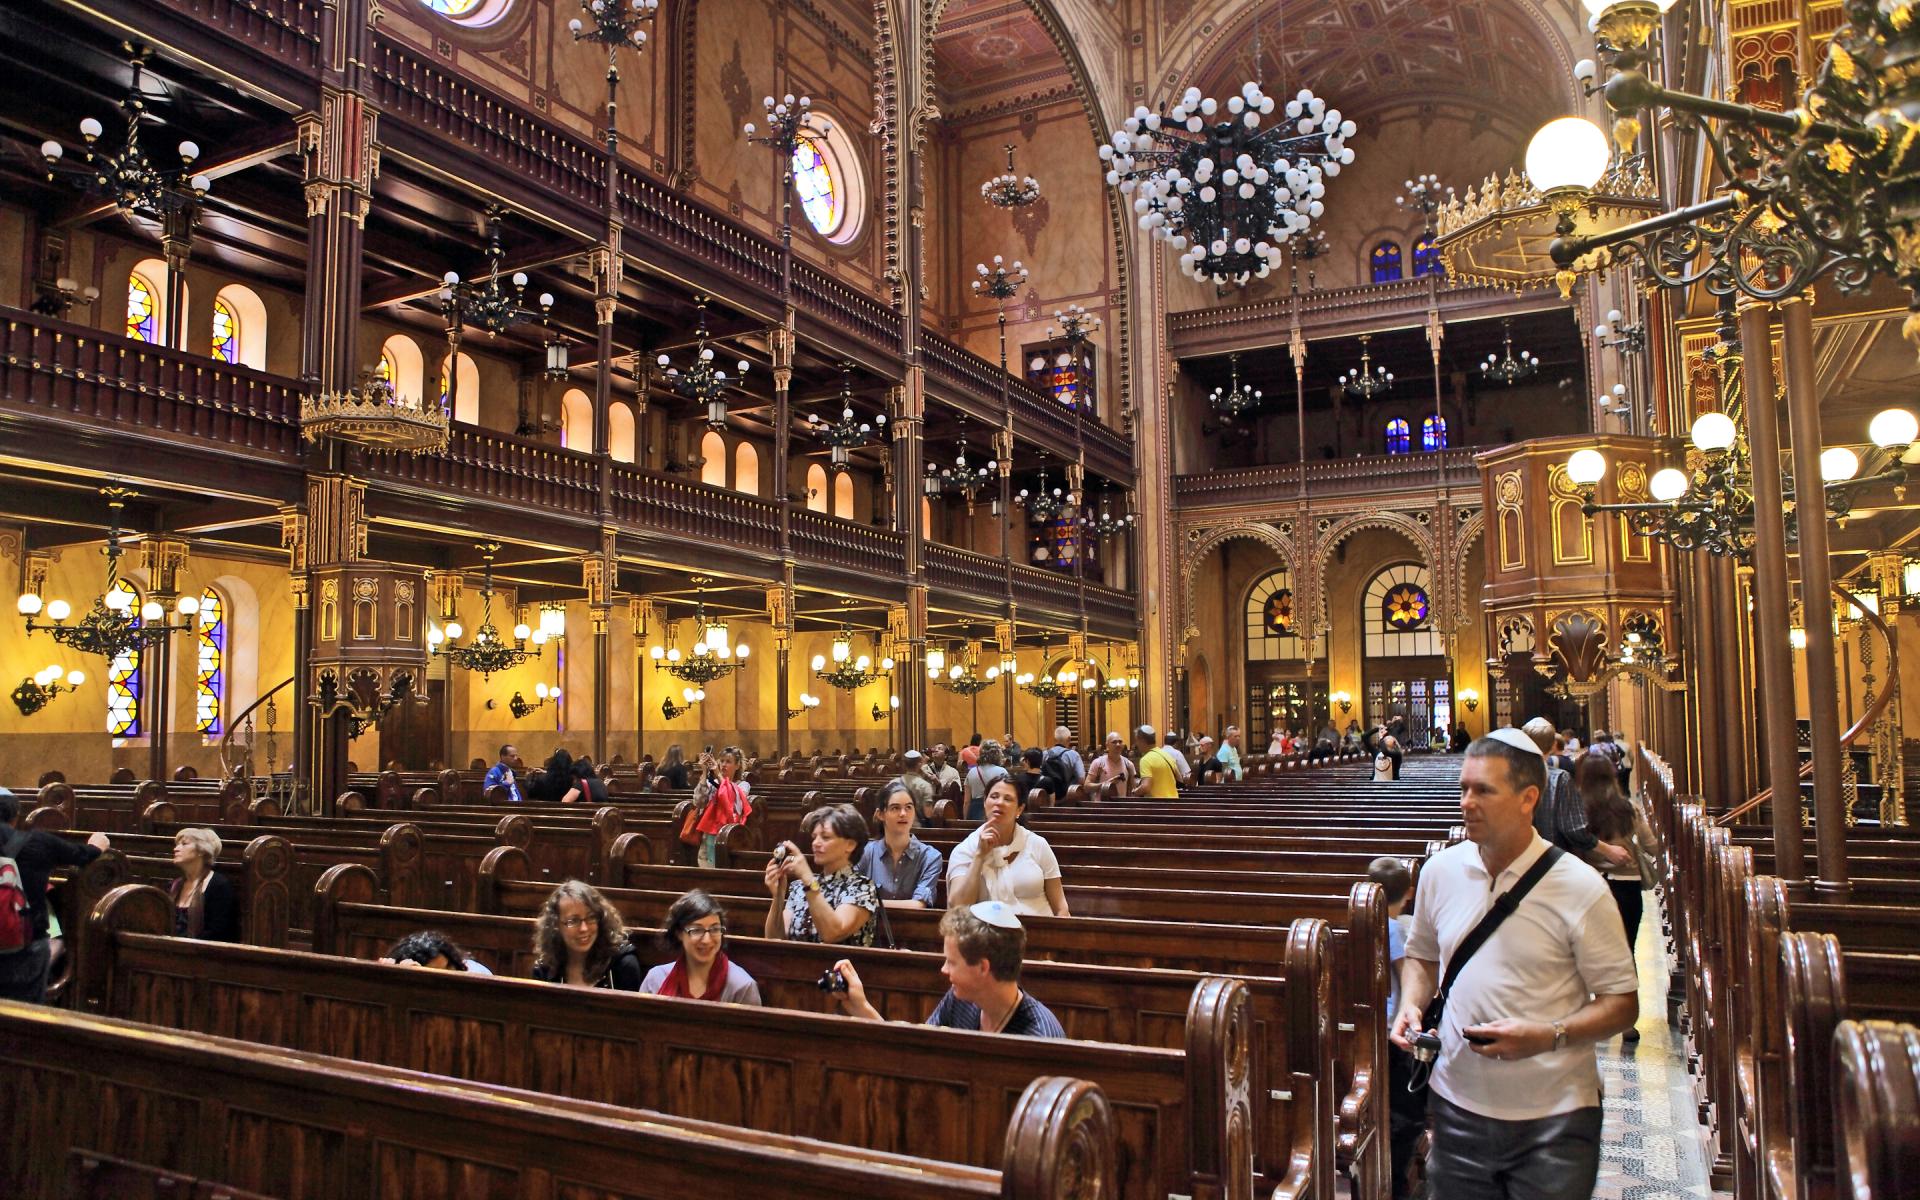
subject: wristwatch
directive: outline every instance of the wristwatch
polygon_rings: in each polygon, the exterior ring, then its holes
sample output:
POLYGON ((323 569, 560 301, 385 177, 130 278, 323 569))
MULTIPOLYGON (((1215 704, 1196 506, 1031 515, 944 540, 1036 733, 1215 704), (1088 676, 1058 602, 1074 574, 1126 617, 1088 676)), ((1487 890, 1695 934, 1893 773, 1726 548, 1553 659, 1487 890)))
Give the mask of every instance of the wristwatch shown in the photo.
POLYGON ((804 885, 804 890, 808 895, 819 893, 823 888, 816 878, 815 880, 808 880, 804 885))
POLYGON ((1552 1024, 1554 1039, 1553 1050, 1558 1051, 1565 1048, 1567 1035, 1564 1020, 1554 1020, 1552 1024))

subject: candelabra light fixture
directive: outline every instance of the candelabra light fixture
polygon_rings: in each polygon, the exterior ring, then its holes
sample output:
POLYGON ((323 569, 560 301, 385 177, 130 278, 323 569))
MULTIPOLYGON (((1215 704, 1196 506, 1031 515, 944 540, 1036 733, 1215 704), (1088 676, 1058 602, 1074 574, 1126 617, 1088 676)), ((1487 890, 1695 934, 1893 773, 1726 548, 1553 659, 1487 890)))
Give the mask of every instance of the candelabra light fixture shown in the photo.
POLYGON ((45 600, 35 592, 22 593, 17 602, 17 611, 24 617, 27 633, 47 632, 60 644, 80 653, 94 654, 110 659, 152 647, 172 634, 194 630, 199 599, 190 595, 181 596, 176 603, 177 621, 156 600, 147 600, 136 613, 133 592, 118 589, 118 560, 124 552, 120 523, 126 502, 136 493, 113 485, 100 489, 107 501, 110 514, 104 553, 107 559, 105 587, 84 616, 68 625, 73 607, 64 599, 45 600), (34 620, 44 612, 48 621, 34 620))
POLYGON ((710 576, 692 576, 696 589, 696 608, 693 620, 695 636, 691 650, 684 654, 676 644, 657 643, 649 649, 648 654, 656 670, 662 670, 683 681, 702 687, 739 669, 748 659, 751 650, 745 641, 735 644, 730 641, 728 624, 723 620, 711 619, 705 611, 703 596, 705 586, 713 582, 710 576))
POLYGON ((1342 374, 1337 381, 1348 395, 1364 401, 1370 401, 1387 393, 1395 381, 1395 376, 1385 368, 1372 366, 1369 345, 1371 335, 1362 334, 1359 339, 1363 350, 1362 363, 1358 368, 1342 374))
POLYGON ((1005 146, 1007 166, 1005 173, 993 177, 981 185, 981 193, 987 204, 1004 209, 1015 209, 1030 206, 1040 199, 1040 186, 1032 176, 1016 175, 1014 163, 1014 145, 1009 143, 1005 146))
POLYGON ((25 679, 11 692, 11 698, 23 717, 29 717, 37 713, 59 694, 73 691, 85 682, 85 673, 79 670, 63 672, 57 664, 52 664, 29 678, 25 679))
POLYGON ((697 327, 694 359, 684 372, 673 365, 669 354, 657 355, 656 364, 663 369, 666 384, 674 393, 705 407, 707 427, 717 430, 725 428, 727 417, 726 389, 742 383, 751 366, 744 358, 736 361, 737 376, 732 377, 715 362, 715 349, 709 345, 709 329, 707 321, 707 296, 696 297, 697 327))
POLYGON ((1085 696, 1107 702, 1122 698, 1136 692, 1141 684, 1138 667, 1129 667, 1125 673, 1116 675, 1095 662, 1089 661, 1089 670, 1080 677, 1080 685, 1085 696))
POLYGON ((924 493, 930 497, 947 492, 962 496, 970 516, 979 493, 987 487, 998 469, 998 460, 990 459, 983 465, 978 465, 969 460, 967 439, 964 431, 959 438, 959 448, 952 464, 943 466, 928 462, 923 482, 924 493))
POLYGON ((824 137, 831 132, 831 122, 811 114, 811 97, 788 94, 779 99, 769 95, 763 98, 765 133, 761 132, 756 122, 746 122, 742 131, 750 142, 767 146, 782 155, 782 161, 790 164, 794 152, 803 141, 813 137, 824 137))
POLYGON ((481 283, 463 282, 458 272, 450 271, 443 276, 439 299, 450 329, 472 326, 483 329, 491 339, 516 323, 531 320, 545 320, 554 303, 553 294, 543 292, 537 298, 537 309, 530 309, 523 304, 529 279, 525 272, 514 272, 503 286, 500 266, 503 254, 500 232, 502 210, 492 206, 486 213, 487 267, 481 283))
POLYGON ((897 665, 891 656, 882 656, 877 663, 867 654, 855 654, 852 630, 844 623, 833 639, 828 655, 816 654, 811 661, 811 667, 817 677, 830 686, 843 690, 852 691, 887 677, 897 665))
POLYGON ((706 698, 705 688, 683 687, 681 691, 682 704, 676 705, 671 696, 663 697, 661 709, 666 719, 672 720, 689 712, 695 706, 706 698))
POLYGON ((1480 700, 1480 696, 1477 690, 1472 688, 1463 688, 1458 693, 1458 698, 1465 709, 1469 712, 1473 712, 1477 710, 1480 700))
POLYGON ((35 281, 36 297, 30 307, 33 312, 47 316, 64 319, 73 307, 90 307, 101 295, 100 288, 90 285, 82 286, 78 280, 69 276, 59 276, 49 280, 35 281))
POLYGON ((442 450, 448 441, 451 416, 445 407, 402 397, 393 383, 368 370, 351 386, 339 392, 318 392, 302 396, 300 425, 303 436, 313 443, 332 436, 380 450, 417 454, 442 450))
POLYGON ((552 701, 557 705, 562 693, 559 687, 550 687, 544 682, 538 682, 535 688, 536 701, 528 702, 520 692, 516 691, 509 700, 508 709, 515 720, 523 719, 552 701))
POLYGON ((611 68, 614 52, 623 45, 643 50, 648 38, 645 26, 656 18, 659 0, 631 0, 626 5, 614 0, 582 0, 582 8, 588 19, 575 18, 569 21, 569 29, 575 41, 586 41, 608 47, 611 68))
POLYGON ((890 714, 890 710, 897 710, 900 705, 898 695, 889 695, 889 710, 883 710, 880 704, 876 701, 872 706, 870 713, 871 719, 876 723, 886 720, 890 714))
POLYGON ((481 593, 483 606, 482 621, 469 643, 461 644, 464 628, 456 621, 449 621, 444 628, 431 627, 427 636, 432 655, 444 656, 452 666, 482 675, 483 679, 524 664, 528 659, 541 657, 547 636, 544 631, 533 629, 524 622, 514 625, 510 646, 491 620, 491 603, 493 596, 492 565, 500 548, 499 543, 485 543, 478 546, 482 554, 483 572, 481 593))
POLYGON ((1262 119, 1274 115, 1278 102, 1251 80, 1223 105, 1192 87, 1169 109, 1155 112, 1141 105, 1099 150, 1107 182, 1129 197, 1141 228, 1178 251, 1181 273, 1216 285, 1263 277, 1280 264, 1283 247, 1324 214, 1325 180, 1353 161, 1353 149, 1346 145, 1357 126, 1306 88, 1284 104, 1284 118, 1262 129, 1262 119))
POLYGON ((1339 707, 1343 715, 1350 713, 1353 705, 1353 698, 1350 693, 1344 690, 1340 690, 1332 693, 1329 698, 1331 703, 1339 707))
POLYGON ((926 656, 926 665, 929 679, 948 690, 964 696, 973 697, 996 683, 1002 673, 998 663, 982 666, 979 662, 978 642, 969 641, 964 647, 950 655, 943 649, 936 647, 929 649, 926 656))
POLYGON ((1618 658, 1622 665, 1643 667, 1656 673, 1665 674, 1667 667, 1660 628, 1656 619, 1648 613, 1636 611, 1628 615, 1622 624, 1623 636, 1618 658))
POLYGON ((1057 673, 1047 666, 1050 656, 1048 645, 1043 641, 1040 654, 1042 670, 1037 678, 1033 672, 1022 673, 1016 676, 1014 682, 1025 691, 1041 700, 1051 700, 1070 693, 1079 676, 1070 663, 1063 664, 1057 673))
POLYGON ((1427 230, 1431 233, 1435 215, 1445 203, 1454 199, 1454 188, 1440 184, 1437 176, 1432 174, 1421 174, 1415 178, 1406 180, 1403 185, 1403 194, 1395 197, 1395 204, 1397 208, 1420 215, 1427 230))
POLYGON ((1025 509, 1030 520, 1035 523, 1045 523, 1052 520, 1077 503, 1077 498, 1071 491, 1058 487, 1049 488, 1047 469, 1044 463, 1040 468, 1037 482, 1031 489, 1023 487, 1014 498, 1014 503, 1025 509))
POLYGON ((1005 300, 1017 294, 1019 287, 1026 283, 1031 275, 1018 258, 1008 267, 1002 255, 994 255, 991 268, 985 263, 976 264, 976 271, 979 277, 970 283, 974 295, 992 299, 996 303, 999 338, 999 361, 1002 374, 1006 372, 1006 327, 1005 300))
POLYGON ((827 443, 830 449, 830 469, 837 473, 849 470, 851 452, 879 436, 884 431, 887 419, 884 412, 878 413, 870 421, 859 417, 855 410, 851 386, 852 362, 842 362, 843 379, 838 399, 840 414, 836 420, 828 421, 813 413, 807 415, 807 428, 827 443))
POLYGON ((1513 347, 1510 319, 1503 319, 1503 353, 1496 355, 1491 352, 1479 367, 1482 377, 1490 382, 1505 384, 1509 386, 1533 376, 1539 369, 1540 361, 1535 355, 1524 351, 1516 356, 1513 347))
MULTIPOLYGON (((1055 311, 1054 316, 1055 325, 1047 326, 1045 335, 1049 340, 1058 339, 1066 342, 1069 352, 1076 352, 1089 342, 1092 334, 1102 327, 1102 318, 1088 312, 1082 305, 1073 304, 1064 309, 1055 311)), ((1057 364, 1065 367, 1070 364, 1071 359, 1064 359, 1057 364)))
POLYGON ((141 142, 141 130, 149 115, 141 80, 150 51, 123 44, 133 73, 129 89, 119 105, 127 126, 124 140, 117 150, 97 148, 106 128, 101 121, 89 115, 78 123, 84 146, 80 161, 70 161, 62 144, 54 139, 42 142, 40 149, 49 182, 64 178, 82 190, 110 201, 122 214, 158 220, 175 213, 193 215, 211 187, 211 177, 192 168, 202 151, 192 140, 183 140, 176 146, 179 167, 157 165, 141 142))
POLYGON ((800 696, 798 706, 786 709, 787 720, 793 720, 814 709, 818 708, 822 701, 818 696, 803 691, 800 696))
POLYGON ((1216 386, 1208 397, 1208 403, 1213 412, 1225 422, 1233 422, 1259 406, 1263 396, 1262 391, 1240 381, 1238 375, 1239 354, 1235 353, 1230 356, 1230 384, 1225 388, 1216 386))
POLYGON ((1084 507, 1079 519, 1080 526, 1090 536, 1103 539, 1120 535, 1132 528, 1136 520, 1136 514, 1128 508, 1128 500, 1124 493, 1119 494, 1119 508, 1116 513, 1113 504, 1115 493, 1102 493, 1096 506, 1090 505, 1084 507))

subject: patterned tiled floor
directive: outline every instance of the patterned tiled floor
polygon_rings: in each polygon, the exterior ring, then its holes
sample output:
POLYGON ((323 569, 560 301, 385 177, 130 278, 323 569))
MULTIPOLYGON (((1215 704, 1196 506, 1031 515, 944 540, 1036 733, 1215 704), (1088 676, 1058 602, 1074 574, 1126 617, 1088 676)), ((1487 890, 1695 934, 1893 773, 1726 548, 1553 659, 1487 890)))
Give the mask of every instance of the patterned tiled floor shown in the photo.
POLYGON ((1599 1047, 1598 1059, 1606 1094, 1601 1171, 1594 1200, 1702 1200, 1727 1194, 1711 1191, 1702 1130, 1695 1116, 1681 1035, 1668 1025, 1666 999, 1669 966, 1656 908, 1650 902, 1636 945, 1642 984, 1638 1044, 1615 1038, 1599 1047))

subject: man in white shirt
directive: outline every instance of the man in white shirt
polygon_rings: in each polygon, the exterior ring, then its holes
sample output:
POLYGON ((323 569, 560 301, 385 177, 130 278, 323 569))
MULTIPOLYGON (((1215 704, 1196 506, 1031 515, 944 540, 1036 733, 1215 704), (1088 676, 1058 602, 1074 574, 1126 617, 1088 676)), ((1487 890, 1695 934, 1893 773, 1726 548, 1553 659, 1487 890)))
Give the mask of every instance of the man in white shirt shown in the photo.
MULTIPOLYGON (((1433 1200, 1590 1200, 1597 1179, 1602 1111, 1593 1044, 1631 1027, 1638 1017, 1637 976, 1616 907, 1601 876, 1571 855, 1562 855, 1458 973, 1437 1026, 1441 1045, 1431 1078, 1428 1177, 1433 1200)), ((1506 727, 1470 744, 1463 760, 1460 788, 1467 840, 1431 856, 1421 870, 1419 899, 1401 976, 1400 1005, 1390 1035, 1395 1045, 1408 1049, 1453 952, 1494 905, 1552 847, 1535 832, 1531 815, 1546 785, 1544 758, 1527 734, 1506 727)))
POLYGON ((1193 769, 1189 760, 1179 747, 1179 735, 1170 728, 1162 737, 1162 748, 1174 763, 1179 782, 1184 785, 1193 782, 1193 769))

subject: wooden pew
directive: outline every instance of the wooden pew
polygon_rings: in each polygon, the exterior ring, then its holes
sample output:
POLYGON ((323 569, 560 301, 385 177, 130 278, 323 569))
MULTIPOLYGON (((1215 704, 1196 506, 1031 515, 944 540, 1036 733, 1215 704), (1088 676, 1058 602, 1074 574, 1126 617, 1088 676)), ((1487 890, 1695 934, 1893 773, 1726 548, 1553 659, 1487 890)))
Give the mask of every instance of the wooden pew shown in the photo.
POLYGON ((1915 1128, 1915 1113, 1920 1111, 1920 1029, 1911 1024, 1846 1021, 1837 1026, 1834 1043, 1836 1085, 1833 1118, 1841 1133, 1837 1179, 1847 1200, 1883 1200, 1920 1195, 1920 1131, 1915 1128))
POLYGON ((1114 1200, 1113 1114, 1098 1088, 1064 1076, 1037 1078, 1014 1103, 994 1169, 963 1166, 564 1098, 285 1050, 0 1001, 0 1102, 9 1114, 9 1138, 0 1139, 0 1192, 20 1200, 178 1198, 182 1200, 262 1200, 268 1196, 345 1200, 415 1196, 534 1196, 602 1200, 677 1200, 710 1193, 715 1180, 751 1179, 765 1194, 808 1200, 1067 1200, 1114 1200))
POLYGON ((266 817, 257 822, 265 829, 308 828, 318 821, 333 830, 371 832, 386 828, 399 819, 418 826, 424 834, 494 840, 526 849, 540 875, 556 883, 571 877, 597 883, 604 875, 607 856, 614 841, 624 832, 624 819, 618 808, 556 807, 472 815, 436 809, 409 813, 385 810, 368 815, 349 815, 330 818, 266 817))
POLYGON ((38 788, 35 806, 28 811, 23 829, 77 828, 115 833, 138 831, 140 816, 154 802, 169 801, 193 823, 246 823, 252 798, 243 779, 230 781, 206 780, 95 785, 72 785, 60 780, 38 788))
MULTIPOLYGON (((223 844, 222 856, 213 863, 213 870, 229 880, 234 889, 241 922, 240 940, 248 944, 284 948, 288 943, 294 872, 294 851, 283 838, 263 834, 242 845, 223 844)), ((112 835, 112 849, 105 853, 125 859, 125 881, 152 885, 164 891, 180 876, 172 861, 173 839, 135 834, 112 835)), ((57 835, 83 843, 88 835, 75 831, 57 835)))
POLYGON ((89 956, 81 965, 82 989, 92 1010, 175 1028, 555 1094, 898 1153, 910 1145, 929 1158, 984 1166, 999 1161, 1015 1096, 1065 1063, 1104 1090, 1118 1124, 1117 1195, 1145 1200, 1176 1194, 1252 1198, 1251 1006, 1246 985, 1211 977, 1194 990, 1186 1015, 1185 1051, 990 1035, 733 1005, 716 1005, 451 972, 406 971, 373 963, 246 946, 186 942, 159 933, 171 920, 164 894, 131 884, 111 892, 96 908, 89 956))

